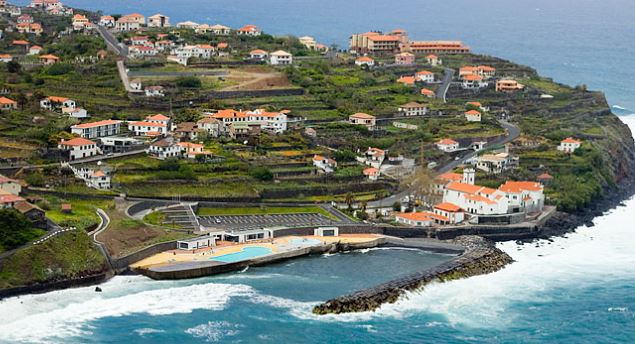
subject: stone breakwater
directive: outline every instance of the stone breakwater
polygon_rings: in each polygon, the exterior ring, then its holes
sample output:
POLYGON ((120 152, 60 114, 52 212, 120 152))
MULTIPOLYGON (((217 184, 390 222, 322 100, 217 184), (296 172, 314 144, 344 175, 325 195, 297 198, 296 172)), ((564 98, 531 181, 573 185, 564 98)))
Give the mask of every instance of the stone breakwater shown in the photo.
POLYGON ((448 262, 433 268, 419 272, 348 295, 336 298, 314 307, 313 314, 343 313, 373 311, 385 303, 394 303, 407 292, 417 290, 432 282, 442 282, 486 274, 497 271, 513 261, 511 257, 494 246, 492 242, 480 237, 471 236, 458 238, 453 242, 466 248, 463 254, 448 262))

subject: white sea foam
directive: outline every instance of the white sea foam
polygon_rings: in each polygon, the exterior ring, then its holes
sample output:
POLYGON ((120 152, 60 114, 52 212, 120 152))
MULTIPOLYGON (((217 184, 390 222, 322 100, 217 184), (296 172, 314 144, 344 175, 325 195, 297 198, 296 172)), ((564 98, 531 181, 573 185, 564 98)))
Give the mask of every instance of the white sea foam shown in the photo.
POLYGON ((193 327, 184 331, 187 333, 198 339, 202 339, 208 342, 219 342, 227 337, 235 336, 240 333, 240 328, 244 327, 243 325, 230 323, 225 321, 210 321, 210 322, 193 327))
POLYGON ((139 329, 134 330, 134 332, 143 337, 144 336, 147 334, 159 333, 163 333, 166 331, 161 329, 147 328, 141 328, 139 329))
POLYGON ((180 286, 173 282, 165 283, 153 281, 153 285, 148 284, 145 277, 116 277, 102 286, 105 292, 95 293, 92 288, 80 288, 44 294, 12 298, 0 303, 0 307, 3 311, 0 317, 0 331, 3 335, 2 339, 11 342, 50 342, 50 333, 62 338, 89 334, 85 326, 87 322, 107 317, 117 317, 137 313, 143 313, 153 315, 163 315, 181 313, 188 313, 196 309, 223 310, 231 297, 251 295, 255 292, 247 285, 211 283, 180 286), (152 290, 138 291, 138 288, 147 288, 152 290))

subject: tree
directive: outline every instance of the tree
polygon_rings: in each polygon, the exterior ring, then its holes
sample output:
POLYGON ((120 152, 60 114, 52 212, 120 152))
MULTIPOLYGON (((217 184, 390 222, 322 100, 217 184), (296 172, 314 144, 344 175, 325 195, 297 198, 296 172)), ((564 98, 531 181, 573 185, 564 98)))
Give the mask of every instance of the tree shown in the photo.
POLYGON ((352 192, 348 192, 345 197, 345 202, 347 205, 349 210, 352 210, 352 204, 354 203, 355 199, 355 198, 352 192))
POLYGON ((419 166, 412 175, 402 181, 402 186, 407 189, 411 189, 412 193, 430 202, 433 202, 435 197, 433 187, 435 176, 431 170, 424 166, 419 166))
POLYGON ((13 61, 9 61, 6 66, 7 66, 7 71, 10 73, 18 73, 21 71, 21 67, 22 67, 20 63, 16 61, 12 60, 13 61))
POLYGON ((397 212, 401 211, 401 207, 402 205, 400 201, 395 201, 392 206, 393 210, 397 212))
POLYGON ((24 215, 13 209, 8 208, 6 209, 0 209, 0 251, 16 248, 38 237, 42 234, 42 231, 35 229, 24 215))
POLYGON ((200 88, 202 87, 202 83, 200 79, 194 76, 187 76, 185 77, 181 77, 176 80, 176 84, 178 87, 185 88, 200 88))
POLYGON ((268 181, 273 180, 273 174, 268 168, 260 166, 261 167, 257 167, 250 169, 249 173, 252 177, 262 181, 268 181))

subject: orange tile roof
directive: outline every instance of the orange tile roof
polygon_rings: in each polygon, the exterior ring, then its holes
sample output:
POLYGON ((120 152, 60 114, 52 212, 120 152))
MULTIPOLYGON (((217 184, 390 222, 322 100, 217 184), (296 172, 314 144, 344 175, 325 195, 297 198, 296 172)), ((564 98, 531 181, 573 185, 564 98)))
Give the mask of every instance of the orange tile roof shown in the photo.
POLYGON ((43 55, 38 58, 42 59, 46 59, 59 60, 61 59, 55 55, 51 54, 46 54, 48 55, 43 55))
POLYGON ((435 74, 431 72, 426 70, 423 70, 418 72, 417 71, 416 75, 432 75, 435 74))
POLYGON ((17 104, 17 102, 8 98, 4 97, 0 97, 0 104, 17 104))
POLYGON ((367 176, 375 176, 379 175, 379 171, 377 168, 371 167, 363 170, 363 174, 367 176))
POLYGON ((95 171, 92 175, 94 177, 105 177, 106 175, 103 171, 99 170, 95 171))
POLYGON ((425 57, 429 59, 434 59, 438 58, 438 56, 434 54, 430 54, 425 57))
POLYGON ((426 88, 422 88, 421 91, 420 91, 422 95, 427 95, 425 96, 431 95, 435 95, 435 93, 433 91, 426 88))
POLYGON ((554 179, 554 177, 547 173, 544 173, 540 175, 536 178, 539 180, 549 180, 554 179))
POLYGON ((580 144, 581 142, 581 141, 571 138, 573 137, 569 137, 561 141, 563 143, 580 144))
POLYGON ((30 43, 28 41, 22 40, 15 40, 11 43, 14 45, 29 45, 30 43))
POLYGON ((375 116, 370 115, 365 113, 356 113, 350 116, 351 118, 362 119, 375 119, 375 116))
POLYGON ((400 213, 395 216, 398 217, 403 218, 405 219, 415 221, 425 221, 432 222, 433 220, 431 216, 430 217, 431 213, 427 212, 417 212, 413 213, 400 213))
POLYGON ((469 75, 464 75, 462 78, 467 81, 478 81, 483 80, 483 77, 479 75, 475 74, 467 74, 469 75))
POLYGON ((496 204, 496 202, 489 199, 485 197, 480 195, 470 194, 465 194, 464 196, 465 198, 476 202, 480 202, 488 204, 496 204))
POLYGON ((459 182, 451 182, 447 187, 448 190, 458 191, 459 192, 471 194, 475 194, 480 191, 483 187, 482 186, 467 184, 459 182))
POLYGON ((129 122, 129 125, 141 126, 154 127, 166 127, 166 124, 164 123, 158 123, 143 121, 138 121, 134 122, 129 122))
POLYGON ((359 62, 372 62, 375 60, 370 57, 366 56, 364 56, 357 58, 356 61, 359 62))
POLYGON ((396 81, 399 83, 401 83, 409 85, 412 85, 416 82, 415 77, 411 76, 402 76, 396 81))
POLYGON ((62 103, 68 100, 69 100, 69 98, 56 96, 48 96, 47 99, 52 102, 58 103, 62 103))
POLYGON ((170 118, 162 114, 154 114, 156 115, 151 115, 147 117, 146 116, 146 120, 164 121, 169 121, 170 119, 170 118))
POLYGON ((482 114, 478 111, 474 110, 470 110, 466 112, 465 111, 465 115, 480 115, 482 114))
POLYGON ((451 212, 459 212, 463 210, 459 207, 459 206, 452 203, 446 202, 442 203, 441 203, 434 206, 434 208, 444 211, 451 212))
POLYGON ((0 195, 0 203, 4 204, 17 202, 21 201, 25 201, 24 200, 22 197, 14 195, 0 195))
POLYGON ((89 128, 101 126, 110 125, 120 123, 120 121, 116 120, 101 120, 103 121, 92 122, 75 125, 70 128, 89 128))
POLYGON ((394 41, 398 41, 399 39, 399 37, 392 35, 381 35, 377 34, 379 35, 374 35, 368 36, 368 40, 385 42, 394 41))
POLYGON ((202 148, 205 146, 201 144, 199 144, 188 142, 180 142, 179 141, 178 146, 189 149, 195 149, 202 148))
POLYGON ((471 105, 473 106, 480 107, 483 105, 479 102, 468 102, 467 105, 471 105))
POLYGON ((267 54, 267 52, 261 49, 255 49, 250 52, 251 55, 262 55, 267 54))
POLYGON ((60 144, 68 146, 79 146, 90 145, 95 144, 95 142, 84 138, 78 137, 79 138, 75 138, 68 140, 64 140, 60 141, 60 144))
POLYGON ((228 47, 228 43, 224 42, 221 42, 217 44, 217 47, 220 49, 224 49, 228 47))
POLYGON ((436 179, 440 180, 449 181, 462 181, 463 179, 463 175, 458 173, 448 172, 446 172, 436 177, 436 179))
POLYGON ((313 160, 316 161, 321 161, 326 159, 323 156, 319 155, 314 155, 313 160))
POLYGON ((444 139, 443 139, 437 142, 437 144, 446 145, 453 145, 459 143, 451 139, 446 139, 448 138, 444 139))
POLYGON ((520 193, 523 191, 540 191, 544 189, 541 184, 537 182, 529 181, 508 181, 499 187, 499 190, 509 193, 520 193))

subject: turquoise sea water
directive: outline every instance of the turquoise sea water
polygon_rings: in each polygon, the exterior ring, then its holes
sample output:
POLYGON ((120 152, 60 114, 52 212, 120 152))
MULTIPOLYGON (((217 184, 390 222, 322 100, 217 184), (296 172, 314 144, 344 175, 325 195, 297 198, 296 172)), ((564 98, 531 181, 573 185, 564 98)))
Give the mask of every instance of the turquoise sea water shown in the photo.
MULTIPOLYGON (((436 255, 421 256, 410 251, 378 250, 303 259, 212 278, 172 282, 155 282, 142 277, 117 277, 102 286, 105 293, 95 294, 92 288, 82 288, 0 301, 0 342, 118 343, 122 342, 361 343, 377 342, 396 343, 635 343, 635 240, 632 223, 635 212, 635 200, 631 200, 597 220, 592 228, 584 227, 566 237, 521 246, 511 242, 499 245, 517 261, 498 273, 432 286, 372 313, 317 317, 309 312, 315 303, 421 268, 422 258, 428 265, 448 258, 436 255)), ((270 0, 250 1, 182 0, 177 3, 169 0, 66 0, 72 5, 116 13, 139 12, 149 15, 159 11, 172 16, 173 21, 192 20, 236 26, 253 22, 272 34, 311 34, 325 43, 344 45, 350 32, 401 27, 420 39, 462 39, 478 52, 500 56, 536 67, 543 74, 570 85, 583 84, 605 91, 616 113, 623 115, 635 113, 635 59, 635 1, 629 0, 496 0, 402 1, 270 0)), ((635 117, 622 117, 635 130, 635 117)))

